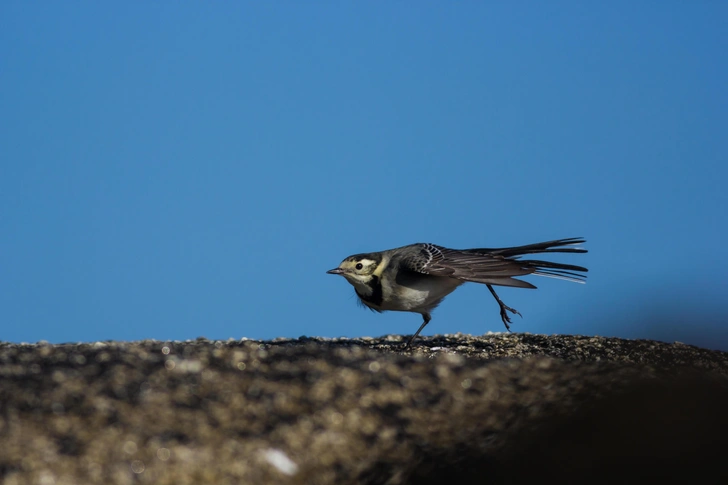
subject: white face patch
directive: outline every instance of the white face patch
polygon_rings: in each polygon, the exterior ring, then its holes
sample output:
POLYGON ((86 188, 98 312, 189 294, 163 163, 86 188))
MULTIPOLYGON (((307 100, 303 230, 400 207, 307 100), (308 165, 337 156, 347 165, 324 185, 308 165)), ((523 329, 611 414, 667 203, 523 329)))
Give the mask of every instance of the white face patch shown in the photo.
POLYGON ((340 266, 343 271, 342 275, 348 282, 354 286, 360 295, 368 295, 372 294, 372 288, 370 285, 375 276, 378 265, 378 261, 367 258, 352 258, 343 261, 340 266))
POLYGON ((347 279, 358 279, 368 281, 368 277, 373 274, 377 266, 377 261, 365 258, 363 259, 349 259, 345 260, 340 264, 339 269, 343 270, 343 275, 347 277, 347 279))

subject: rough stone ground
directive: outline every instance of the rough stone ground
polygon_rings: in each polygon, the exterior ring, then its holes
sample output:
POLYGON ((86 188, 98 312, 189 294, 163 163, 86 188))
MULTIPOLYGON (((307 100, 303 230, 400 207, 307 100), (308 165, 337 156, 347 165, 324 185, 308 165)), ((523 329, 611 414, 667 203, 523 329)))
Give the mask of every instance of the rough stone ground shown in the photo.
POLYGON ((594 337, 499 334, 476 337, 457 334, 422 338, 412 351, 402 352, 400 335, 373 339, 302 339, 266 341, 158 341, 15 345, 0 343, 0 478, 4 484, 353 484, 520 483, 550 480, 562 483, 622 483, 675 482, 728 483, 725 454, 728 449, 728 354, 684 345, 594 337))

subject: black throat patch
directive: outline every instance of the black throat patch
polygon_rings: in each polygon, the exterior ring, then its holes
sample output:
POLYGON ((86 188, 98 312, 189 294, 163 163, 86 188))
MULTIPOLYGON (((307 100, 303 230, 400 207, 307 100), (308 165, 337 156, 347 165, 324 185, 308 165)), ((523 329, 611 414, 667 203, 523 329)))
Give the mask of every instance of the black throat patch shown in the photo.
POLYGON ((381 306, 383 299, 382 285, 380 281, 380 278, 373 274, 371 280, 367 284, 372 290, 370 295, 363 295, 357 290, 355 290, 359 298, 363 301, 372 305, 381 306))

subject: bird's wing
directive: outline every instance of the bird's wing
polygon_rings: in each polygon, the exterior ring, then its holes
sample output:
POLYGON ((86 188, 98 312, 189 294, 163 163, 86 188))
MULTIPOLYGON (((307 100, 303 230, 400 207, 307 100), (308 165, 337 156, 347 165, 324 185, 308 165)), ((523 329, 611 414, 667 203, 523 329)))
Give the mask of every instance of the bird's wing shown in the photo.
POLYGON ((418 244, 419 252, 403 259, 400 263, 400 269, 436 276, 444 276, 479 283, 530 288, 536 288, 532 284, 511 278, 515 276, 521 276, 533 273, 535 268, 524 267, 521 262, 498 255, 469 252, 447 248, 428 243, 418 244))

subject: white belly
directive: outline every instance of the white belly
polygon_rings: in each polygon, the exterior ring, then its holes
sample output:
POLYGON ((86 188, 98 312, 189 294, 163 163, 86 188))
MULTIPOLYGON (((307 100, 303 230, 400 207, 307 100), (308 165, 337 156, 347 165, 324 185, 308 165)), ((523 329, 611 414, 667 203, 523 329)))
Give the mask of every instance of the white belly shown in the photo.
POLYGON ((385 297, 380 310, 420 312, 428 311, 436 307, 442 300, 446 296, 456 289, 464 281, 446 277, 426 276, 401 280, 397 282, 396 288, 384 286, 383 291, 385 297))

